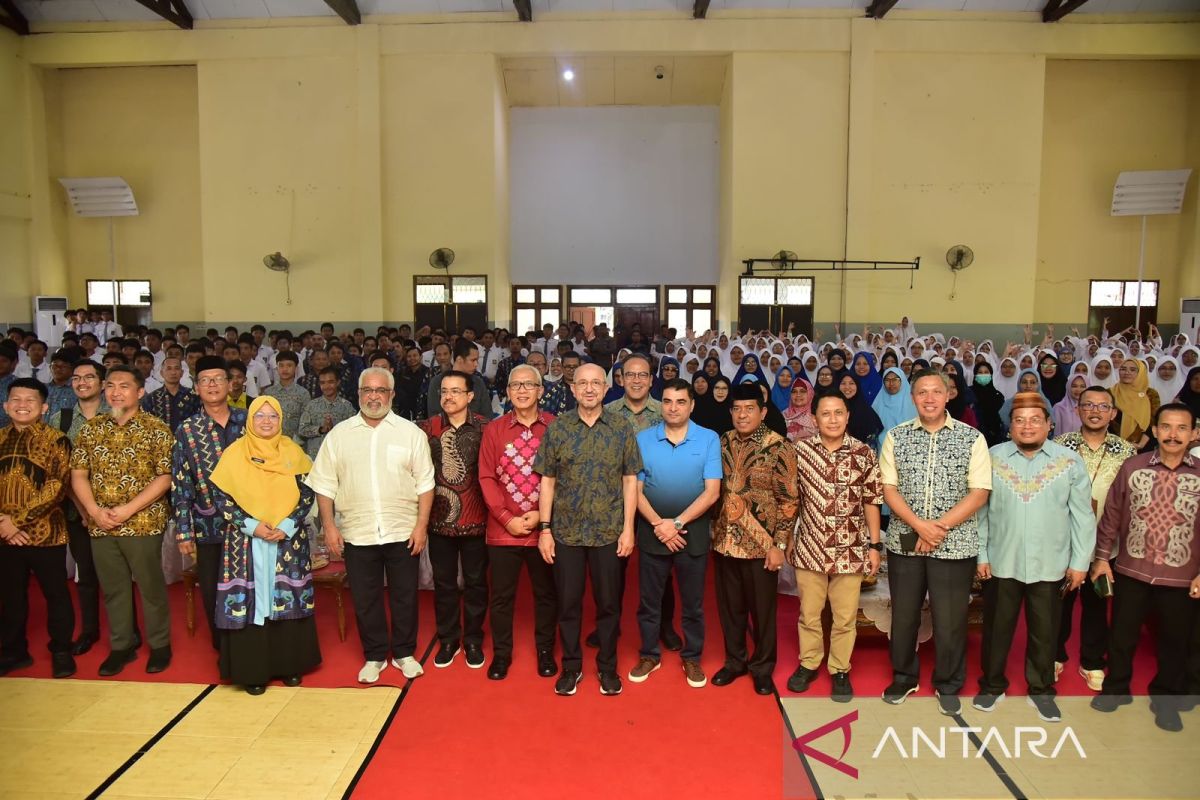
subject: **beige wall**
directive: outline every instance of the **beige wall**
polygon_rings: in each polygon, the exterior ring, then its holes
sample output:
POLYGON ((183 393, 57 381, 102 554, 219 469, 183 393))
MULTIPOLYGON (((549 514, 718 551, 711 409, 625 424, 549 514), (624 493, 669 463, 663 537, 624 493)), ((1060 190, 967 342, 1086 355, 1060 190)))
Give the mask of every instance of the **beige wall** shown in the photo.
POLYGON ((36 293, 30 254, 30 224, 31 212, 29 167, 30 159, 28 151, 30 126, 27 86, 27 70, 21 57, 19 36, 0 27, 0 119, 6 120, 0 127, 0 275, 4 276, 0 283, 0 322, 24 325, 32 320, 31 295, 36 293))
MULTIPOLYGON (((1192 123, 1198 113, 1196 89, 1200 63, 1175 61, 1113 62, 1080 60, 1048 62, 1046 73, 1044 152, 1041 172, 1042 200, 1040 208, 1035 318, 1050 321, 1078 321, 1087 319, 1088 284, 1091 279, 1137 279, 1142 218, 1110 216, 1113 186, 1119 171, 1198 168, 1198 132, 1192 123)), ((1197 181, 1193 173, 1183 215, 1148 217, 1145 278, 1160 281, 1159 321, 1177 322, 1183 277, 1196 271, 1195 251, 1184 257, 1196 235, 1197 181)))
MULTIPOLYGON (((185 66, 62 70, 58 75, 57 91, 53 93, 55 147, 49 158, 48 190, 51 203, 66 208, 65 192, 56 180, 61 177, 121 177, 130 183, 139 206, 140 216, 113 219, 117 277, 151 279, 155 316, 165 320, 192 319, 204 309, 200 251, 200 183, 196 67, 185 66)), ((86 279, 110 277, 108 219, 79 218, 65 212, 64 219, 67 291, 72 304, 83 304, 86 279)))
MULTIPOLYGON (((731 54, 722 100, 719 318, 726 324, 735 316, 740 260, 788 248, 806 258, 923 259, 910 292, 907 273, 817 275, 816 320, 891 322, 904 312, 925 323, 1014 326, 1032 320, 1083 321, 1089 273, 1100 263, 1126 264, 1130 240, 1105 213, 1114 170, 1200 161, 1197 61, 1200 56, 1200 24, 1040 24, 1035 15, 995 18, 893 14, 881 22, 844 15, 685 19, 543 20, 532 26, 499 21, 211 28, 43 35, 0 40, 0 64, 23 57, 37 68, 16 82, 0 70, 0 111, 16 106, 22 134, 0 134, 0 150, 26 152, 29 224, 0 214, 0 257, 31 265, 0 300, 19 307, 34 284, 81 299, 82 280, 107 265, 103 223, 64 217, 57 178, 64 174, 120 174, 133 182, 145 215, 117 223, 121 274, 154 279, 157 318, 164 321, 364 321, 412 317, 412 274, 427 274, 430 250, 451 246, 458 256, 451 273, 488 275, 491 319, 509 320, 507 107, 496 57, 602 53, 731 54), (261 267, 262 255, 281 249, 293 262, 291 305, 285 301, 284 278, 261 267), (943 254, 960 242, 974 247, 977 262, 954 283, 943 254), (1121 119, 1147 119, 1155 130, 1146 136, 1121 119), (26 256, 20 248, 22 224, 28 227, 26 256)), ((1174 320, 1180 291, 1200 292, 1200 236, 1193 190, 1185 214, 1167 224, 1155 257, 1164 271, 1160 320, 1174 320)), ((0 183, 20 184, 19 172, 0 172, 0 183)), ((587 279, 564 272, 565 284, 587 279)))

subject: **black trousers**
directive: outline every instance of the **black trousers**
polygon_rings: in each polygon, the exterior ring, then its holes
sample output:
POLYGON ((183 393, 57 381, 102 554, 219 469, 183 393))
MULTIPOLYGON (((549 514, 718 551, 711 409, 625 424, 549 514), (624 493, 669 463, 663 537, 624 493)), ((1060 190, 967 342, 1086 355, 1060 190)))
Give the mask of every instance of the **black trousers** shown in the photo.
POLYGON ((1077 596, 1081 605, 1080 620, 1080 666, 1086 670, 1104 670, 1108 636, 1108 599, 1100 597, 1089 582, 1085 581, 1077 590, 1068 593, 1062 602, 1057 647, 1056 661, 1066 663, 1069 659, 1066 646, 1072 632, 1075 603, 1077 596))
POLYGON ((889 646, 893 672, 893 681, 904 686, 914 686, 919 683, 920 669, 917 648, 922 608, 928 593, 932 618, 936 659, 932 681, 935 688, 940 694, 958 694, 965 683, 968 605, 977 562, 976 558, 948 559, 904 555, 888 551, 889 586, 892 602, 892 626, 889 646))
MULTIPOLYGON (((664 586, 661 603, 660 614, 661 626, 664 630, 672 625, 676 608, 674 582, 672 575, 668 572, 664 586)), ((621 558, 620 591, 618 610, 618 623, 617 634, 620 635, 620 617, 623 611, 627 574, 630 558, 621 558)))
POLYGON ((223 547, 221 543, 196 543, 196 573, 199 590, 214 649, 219 651, 221 641, 216 624, 215 614, 217 599, 217 585, 219 581, 223 555, 223 547))
POLYGON ((764 569, 765 559, 744 559, 731 557, 713 552, 715 587, 718 613, 723 634, 725 651, 725 667, 737 672, 748 670, 756 677, 769 676, 774 672, 777 655, 776 608, 777 604, 778 573, 764 569), (746 644, 748 633, 753 641, 753 654, 748 654, 746 644))
POLYGON ((77 566, 77 592, 80 608, 81 634, 99 637, 99 623, 100 589, 92 552, 90 535, 80 519, 72 519, 73 511, 68 517, 68 542, 71 555, 77 566))
POLYGON ((484 625, 488 604, 488 586, 487 579, 488 549, 483 536, 466 536, 454 537, 429 534, 428 544, 434 582, 435 614, 438 638, 443 643, 457 644, 461 641, 482 646, 484 625), (462 568, 464 587, 460 590, 458 582, 460 559, 462 568))
POLYGON ((558 597, 558 624, 563 653, 562 669, 578 671, 582 669, 582 656, 580 638, 583 595, 589 572, 595 606, 599 648, 596 660, 598 672, 615 674, 619 616, 621 562, 625 560, 616 555, 617 542, 597 547, 572 546, 556 541, 553 571, 558 597))
POLYGON ((493 644, 493 657, 498 662, 511 663, 513 648, 513 621, 516 593, 522 566, 527 570, 532 587, 534 606, 534 627, 535 645, 538 650, 553 650, 555 642, 555 631, 557 620, 557 595, 552 567, 544 561, 538 548, 534 546, 489 545, 487 549, 491 575, 490 626, 493 644))
POLYGON ((408 541, 374 545, 354 545, 347 542, 344 549, 344 557, 359 634, 366 661, 387 661, 389 652, 396 659, 415 655, 418 628, 418 589, 420 556, 411 554, 408 541), (390 642, 387 612, 380 596, 384 589, 385 575, 388 605, 391 613, 390 642))
POLYGON ((29 576, 35 576, 47 605, 47 631, 49 635, 49 649, 51 653, 70 653, 75 623, 75 613, 68 586, 65 545, 41 547, 0 544, 0 656, 15 659, 23 658, 29 654, 27 632, 29 576))
POLYGON ((1157 673, 1148 685, 1151 696, 1161 698, 1187 694, 1188 655, 1197 602, 1190 597, 1188 587, 1155 586, 1125 575, 1118 575, 1114 587, 1112 624, 1110 633, 1108 673, 1103 683, 1102 694, 1129 695, 1134 656, 1143 623, 1153 616, 1156 645, 1157 673))
POLYGON ((705 629, 703 599, 708 553, 696 555, 680 552, 667 555, 657 555, 639 551, 639 578, 640 598, 638 610, 638 620, 641 636, 641 655, 657 659, 661 657, 660 640, 662 628, 671 622, 664 609, 669 604, 674 607, 672 573, 677 574, 682 603, 682 623, 684 642, 681 657, 687 660, 699 660, 704 645, 705 629), (664 596, 664 586, 668 593, 664 596))
POLYGON ((1025 675, 1029 695, 1055 695, 1054 680, 1055 632, 1060 620, 1062 599, 1060 592, 1061 581, 1037 582, 1027 584, 1013 579, 994 577, 983 583, 984 608, 981 659, 982 676, 979 682, 980 692, 997 696, 1006 691, 1009 685, 1005 669, 1017 622, 1024 606, 1027 632, 1025 659, 1025 675))

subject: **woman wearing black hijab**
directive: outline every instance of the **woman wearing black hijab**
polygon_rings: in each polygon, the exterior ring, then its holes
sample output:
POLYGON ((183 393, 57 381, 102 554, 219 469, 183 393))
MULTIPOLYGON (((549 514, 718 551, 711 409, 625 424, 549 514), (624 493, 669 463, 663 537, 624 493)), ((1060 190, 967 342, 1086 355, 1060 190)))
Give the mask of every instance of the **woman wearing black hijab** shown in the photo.
POLYGON ((706 396, 698 396, 690 419, 697 424, 721 435, 733 428, 731 413, 732 403, 731 396, 731 382, 725 377, 721 375, 709 381, 709 389, 706 396))
POLYGON ((705 359, 703 367, 703 372, 709 377, 710 391, 712 382, 722 375, 721 368, 721 362, 718 357, 710 355, 705 359))
MULTIPOLYGON (((844 372, 841 377, 835 390, 846 399, 850 414, 847 431, 852 437, 877 450, 880 444, 878 440, 884 426, 877 413, 866 400, 866 394, 862 389, 859 377, 852 372, 844 372)), ((824 392, 829 395, 835 392, 824 392)))
POLYGON ((978 424, 972 404, 973 396, 969 391, 962 375, 958 373, 944 373, 952 381, 954 397, 947 400, 946 408, 953 418, 976 428, 978 424))
MULTIPOLYGON (((1200 366, 1195 366, 1189 370, 1187 377, 1182 388, 1177 394, 1176 401, 1183 403, 1188 406, 1200 421, 1200 366)), ((1166 398, 1162 398, 1163 403, 1171 401, 1166 398)))
POLYGON ((1068 390, 1068 377, 1057 357, 1049 353, 1045 353, 1038 359, 1038 372, 1043 393, 1053 406, 1062 401, 1068 390))
POLYGON ((991 364, 984 362, 977 365, 974 372, 972 390, 975 397, 975 411, 978 428, 984 435, 989 447, 1006 441, 1005 428, 1001 421, 1000 412, 1005 400, 1004 395, 993 385, 993 373, 991 364))

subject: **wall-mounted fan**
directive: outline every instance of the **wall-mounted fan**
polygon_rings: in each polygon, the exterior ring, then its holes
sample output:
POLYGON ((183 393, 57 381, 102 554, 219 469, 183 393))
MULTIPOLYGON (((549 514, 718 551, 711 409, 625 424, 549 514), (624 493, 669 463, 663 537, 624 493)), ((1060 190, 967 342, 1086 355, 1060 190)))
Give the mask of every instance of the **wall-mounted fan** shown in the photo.
POLYGON ((438 269, 448 269, 455 259, 455 254, 452 249, 443 247, 435 250, 429 256, 429 265, 438 269))
POLYGON ((792 262, 798 259, 796 252, 785 250, 781 250, 773 256, 771 263, 773 268, 780 270, 789 269, 792 262))
POLYGON ((285 273, 286 300, 286 304, 291 305, 292 301, 290 294, 290 261, 278 251, 272 254, 269 254, 263 257, 263 264, 272 271, 281 272, 285 273))
POLYGON ((946 261, 954 276, 952 283, 952 289, 948 299, 952 300, 956 299, 956 285, 958 273, 972 264, 974 260, 974 255, 973 251, 969 246, 963 245, 955 245, 948 250, 946 254, 946 261))
POLYGON ((946 254, 946 260, 951 270, 957 272, 970 266, 973 262, 974 258, 974 254, 971 248, 965 245, 955 245, 948 250, 946 254))

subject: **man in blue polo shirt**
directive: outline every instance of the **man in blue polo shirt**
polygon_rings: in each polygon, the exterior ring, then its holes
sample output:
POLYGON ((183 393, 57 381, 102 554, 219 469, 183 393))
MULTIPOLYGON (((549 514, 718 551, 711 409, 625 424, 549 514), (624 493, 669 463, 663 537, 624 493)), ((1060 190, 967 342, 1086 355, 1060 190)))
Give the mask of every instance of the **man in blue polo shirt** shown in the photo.
POLYGON ((636 539, 639 550, 640 597, 638 619, 642 642, 639 660, 628 676, 632 683, 641 683, 662 665, 659 643, 662 599, 666 582, 674 569, 682 604, 682 624, 685 642, 681 653, 686 681, 696 689, 708 683, 699 663, 703 645, 705 629, 703 599, 710 538, 709 520, 706 513, 719 497, 722 474, 720 441, 716 433, 689 421, 695 402, 691 384, 677 379, 665 383, 661 404, 663 421, 636 436, 644 467, 638 474, 638 516, 636 524, 636 539))

